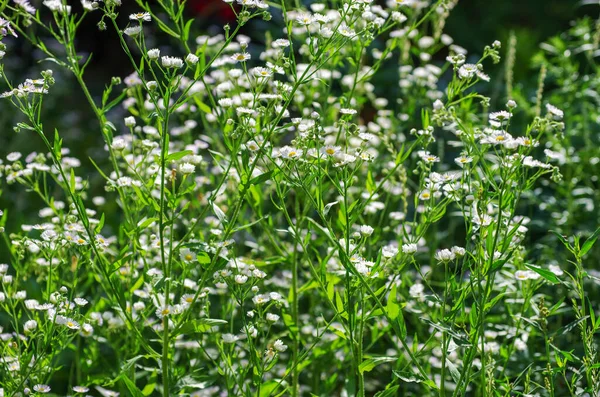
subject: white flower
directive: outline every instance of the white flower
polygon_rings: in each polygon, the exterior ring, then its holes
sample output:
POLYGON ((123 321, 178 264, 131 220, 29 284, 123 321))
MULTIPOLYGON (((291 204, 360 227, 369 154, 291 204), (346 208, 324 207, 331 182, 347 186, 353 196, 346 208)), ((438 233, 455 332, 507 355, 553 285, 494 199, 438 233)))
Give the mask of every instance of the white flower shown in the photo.
POLYGON ((473 161, 472 157, 466 156, 460 156, 454 160, 456 164, 462 168, 465 164, 471 163, 473 161))
MULTIPOLYGON (((112 143, 111 148, 116 151, 120 151, 124 150, 127 146, 127 144, 124 139, 120 138, 115 138, 112 143)), ((135 119, 133 119, 134 127, 135 125, 135 119)), ((127 126, 127 121, 126 124, 127 126)))
POLYGON ((564 272, 559 266, 555 265, 549 265, 549 270, 557 276, 561 276, 565 273, 564 272))
POLYGON ((360 228, 360 233, 364 236, 370 236, 374 232, 374 228, 368 225, 361 225, 360 228))
POLYGON ((279 339, 274 342, 273 347, 276 351, 281 352, 283 352, 287 350, 287 346, 280 340, 279 339))
POLYGON ((85 337, 88 337, 92 335, 94 331, 93 327, 89 324, 85 323, 87 324, 83 324, 80 334, 85 337))
POLYGON ((259 150, 260 148, 259 144, 255 141, 253 140, 246 142, 246 146, 248 149, 249 150, 254 152, 259 150))
POLYGON ((401 23, 405 22, 408 18, 403 14, 401 12, 395 11, 393 12, 392 13, 392 19, 397 23, 401 23))
POLYGON ((285 146, 279 150, 280 156, 286 159, 296 159, 302 156, 303 152, 303 150, 288 146, 285 146))
POLYGON ((257 67, 253 69, 253 74, 257 77, 262 78, 266 78, 271 76, 272 75, 272 71, 270 69, 262 67, 257 67))
POLYGON ((161 58, 161 63, 163 67, 168 68, 172 68, 177 69, 183 67, 183 61, 181 58, 169 56, 164 56, 162 57, 161 58))
POLYGON ((459 78, 464 79, 468 79, 476 76, 482 80, 486 81, 490 80, 489 76, 482 72, 480 65, 472 64, 463 64, 458 70, 458 74, 459 78))
POLYGON ((39 393, 46 393, 50 392, 51 388, 47 385, 43 384, 36 384, 35 386, 34 384, 33 390, 39 393))
POLYGON ((510 119, 512 115, 509 112, 505 111, 497 111, 499 112, 494 112, 489 114, 489 123, 495 127, 500 127, 502 123, 506 122, 510 119))
POLYGON ((186 56, 186 62, 187 62, 192 65, 196 65, 198 63, 199 59, 199 57, 194 54, 191 53, 186 56))
POLYGON ((435 40, 433 37, 429 36, 422 36, 418 41, 418 46, 423 49, 429 48, 435 44, 435 40))
POLYGON ((459 68, 458 72, 458 76, 462 79, 463 79, 474 77, 478 70, 477 65, 473 64, 464 64, 459 68))
POLYGON ((6 156, 7 161, 14 162, 19 160, 22 156, 23 155, 19 152, 11 152, 6 156))
POLYGON ((392 246, 386 246, 382 248, 382 256, 385 258, 392 258, 397 255, 399 251, 398 250, 396 247, 392 246))
POLYGON ((234 279, 236 283, 241 285, 242 284, 246 283, 248 279, 248 276, 240 274, 239 274, 235 276, 234 279))
POLYGON ((71 10, 71 6, 65 5, 62 2, 62 0, 46 0, 42 3, 52 11, 54 11, 66 14, 70 14, 71 10))
POLYGON ((180 250, 180 259, 186 263, 190 263, 196 260, 197 255, 188 248, 184 248, 180 250))
POLYGON ((430 191, 431 190, 425 189, 419 195, 419 199, 422 200, 426 201, 430 199, 431 199, 432 195, 430 191))
POLYGON ((82 298, 75 298, 74 301, 76 305, 80 306, 84 306, 88 304, 88 301, 86 299, 82 298))
POLYGON ((194 173, 195 169, 195 166, 192 164, 186 162, 179 165, 179 170, 182 174, 187 175, 194 173))
POLYGON ((66 319, 64 323, 65 326, 69 328, 74 330, 78 330, 80 327, 79 323, 72 319, 66 319))
POLYGON ((411 243, 406 244, 402 245, 402 252, 406 254, 413 254, 418 251, 416 250, 418 249, 417 244, 411 243))
POLYGON ((260 294, 255 296, 254 296, 252 300, 255 305, 262 305, 270 301, 271 299, 269 295, 265 294, 260 294))
POLYGON ((250 59, 250 54, 246 53, 235 53, 229 58, 236 63, 239 62, 244 62, 250 59))
POLYGON ((276 314, 271 313, 267 313, 266 316, 266 320, 270 322, 277 322, 279 320, 280 316, 276 314))
POLYGON ((131 14, 129 15, 129 19, 132 20, 146 22, 150 22, 151 20, 151 14, 147 12, 141 12, 143 13, 139 13, 131 14))
POLYGON ((46 241, 50 241, 54 240, 57 236, 57 233, 53 230, 45 230, 41 235, 42 240, 46 241))
POLYGON ((223 342, 229 344, 234 343, 239 339, 238 336, 228 333, 224 334, 223 333, 222 338, 223 342))
POLYGON ((351 37, 355 35, 356 33, 345 24, 341 24, 338 29, 338 33, 343 36, 346 37, 351 37))
POLYGON ((515 272, 515 278, 520 281, 525 281, 529 279, 530 277, 530 272, 528 271, 519 270, 515 272))
POLYGON ((95 0, 81 0, 82 7, 86 10, 89 11, 93 11, 99 8, 98 2, 95 0))
POLYGON ((563 118, 564 116, 564 112, 556 107, 550 104, 546 104, 546 108, 549 114, 554 117, 554 118, 559 120, 563 118))
POLYGON ((123 32, 123 33, 129 36, 134 37, 138 36, 140 34, 142 30, 142 26, 140 25, 135 25, 137 26, 127 27, 123 32))
POLYGON ((276 39, 272 44, 273 47, 276 48, 284 48, 290 46, 290 41, 286 39, 276 39))
POLYGON ((37 328, 38 323, 34 320, 27 320, 29 321, 25 322, 24 327, 25 332, 29 332, 37 328))
POLYGON ((455 256, 460 257, 464 256, 466 253, 466 252, 465 248, 457 246, 453 246, 451 249, 451 251, 455 256))
POLYGON ((152 49, 148 50, 147 54, 148 56, 151 60, 155 60, 159 58, 160 56, 160 50, 155 48, 156 49, 152 49))
POLYGON ((223 98, 218 100, 218 104, 223 107, 226 108, 233 106, 233 100, 229 98, 223 98))
POLYGON ((314 20, 313 16, 311 14, 305 13, 300 15, 296 18, 296 22, 300 24, 300 25, 307 26, 311 24, 314 20))
POLYGON ((35 14, 36 10, 36 8, 31 5, 28 0, 13 0, 13 1, 18 7, 19 8, 26 12, 31 14, 35 14))
POLYGON ((409 295, 412 297, 421 297, 423 296, 424 288, 423 284, 419 283, 415 283, 417 284, 413 284, 409 289, 409 295))
POLYGON ((435 255, 435 259, 441 262, 448 262, 454 260, 456 256, 451 250, 446 249, 442 249, 442 250, 437 251, 435 255))
POLYGON ((131 116, 124 118, 125 127, 132 128, 136 126, 136 122, 135 117, 131 116))
POLYGON ((439 162, 440 160, 440 158, 426 151, 419 151, 418 154, 419 156, 424 162, 432 164, 431 163, 439 162))
POLYGON ((341 147, 337 146, 328 145, 326 146, 321 148, 320 151, 321 153, 326 155, 329 156, 334 156, 339 153, 340 153, 341 149, 341 147))

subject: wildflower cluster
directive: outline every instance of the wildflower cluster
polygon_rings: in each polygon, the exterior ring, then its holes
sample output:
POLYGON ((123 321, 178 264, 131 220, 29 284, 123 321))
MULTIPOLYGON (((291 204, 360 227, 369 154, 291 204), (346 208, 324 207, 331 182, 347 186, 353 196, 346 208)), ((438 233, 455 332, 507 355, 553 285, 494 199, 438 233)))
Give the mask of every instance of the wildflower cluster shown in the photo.
MULTIPOLYGON (((587 183, 572 176, 581 164, 567 143, 589 119, 573 118, 557 94, 545 94, 542 77, 535 104, 508 84, 502 100, 485 96, 504 49, 498 40, 482 49, 482 55, 470 54, 442 30, 457 1, 412 0, 312 2, 307 8, 256 0, 225 0, 237 20, 219 33, 195 35, 202 27, 186 15, 184 2, 136 2, 140 12, 121 15, 121 0, 81 1, 81 10, 61 1, 14 0, 0 4, 0 73, 4 86, 1 107, 18 111, 13 131, 38 141, 43 150, 2 154, 0 180, 12 196, 32 197, 39 206, 22 218, 12 208, 0 210, 0 227, 7 263, 0 264, 0 396, 55 394, 146 395, 240 396, 365 395, 597 395, 600 389, 596 334, 600 329, 593 303, 587 296, 589 280, 599 280, 583 266, 600 230, 585 240, 560 233, 576 234, 575 220, 553 216, 554 235, 542 226, 534 205, 540 198, 587 183), (62 95, 59 81, 76 83, 94 116, 93 135, 104 141, 89 155, 68 138, 63 124, 51 129, 43 117, 50 99, 62 95), (126 60, 124 78, 112 77, 102 92, 94 93, 87 68, 91 55, 81 56, 76 38, 81 27, 94 21, 117 36, 126 60), (6 60, 21 40, 41 51, 54 68, 13 85, 6 60), (563 244, 562 261, 551 261, 556 245, 533 249, 531 228, 563 244), (244 34, 259 18, 277 27, 260 42, 244 34), (393 88, 376 83, 384 71, 393 75, 393 88), (575 328, 581 336, 574 341, 566 334, 575 328)), ((562 60, 548 60, 544 67, 559 75, 562 60)), ((582 49, 596 55, 600 34, 584 36, 596 47, 582 49)), ((559 211, 560 203, 548 199, 539 211, 559 211)), ((584 80, 591 92, 600 85, 594 73, 584 80)), ((568 208, 575 212, 582 204, 596 208, 591 198, 568 208)), ((585 161, 597 168, 599 160, 585 151, 585 161)), ((597 114, 588 101, 579 106, 597 114)))

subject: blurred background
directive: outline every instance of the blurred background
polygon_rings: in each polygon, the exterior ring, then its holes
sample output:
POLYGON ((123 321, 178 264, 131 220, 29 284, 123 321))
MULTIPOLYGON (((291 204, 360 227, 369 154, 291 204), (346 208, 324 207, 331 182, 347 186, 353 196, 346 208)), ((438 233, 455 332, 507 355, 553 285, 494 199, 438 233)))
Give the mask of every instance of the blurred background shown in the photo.
MULTIPOLYGON (((512 31, 517 36, 517 44, 514 80, 520 91, 530 98, 535 93, 538 73, 531 60, 538 51, 541 43, 569 29, 573 20, 586 16, 594 23, 599 16, 599 0, 460 0, 447 21, 445 32, 453 38, 455 43, 465 48, 474 56, 480 55, 484 47, 497 39, 506 44, 512 31)), ((60 130, 65 146, 71 148, 83 162, 79 175, 89 178, 92 185, 102 189, 102 181, 93 179, 97 177, 87 157, 101 159, 105 157, 103 140, 95 118, 74 79, 52 63, 40 61, 45 57, 23 40, 6 38, 7 54, 4 60, 8 77, 15 83, 39 76, 40 70, 54 68, 57 81, 52 94, 45 99, 45 130, 52 131, 56 126, 60 130)), ((96 25, 100 17, 100 13, 92 13, 82 27, 76 46, 82 54, 93 53, 93 58, 86 72, 86 79, 93 95, 97 98, 112 76, 126 77, 132 70, 121 48, 115 33, 110 30, 100 32, 96 25)), ((194 35, 221 33, 224 23, 235 24, 235 18, 229 6, 221 0, 187 0, 188 15, 196 19, 192 29, 194 35)), ((13 127, 19 119, 8 102, 0 102, 0 159, 4 160, 10 152, 21 152, 26 155, 34 151, 42 151, 41 142, 26 132, 14 133, 13 127)), ((0 208, 8 208, 11 214, 6 230, 10 232, 23 223, 36 222, 36 217, 30 215, 44 205, 32 195, 25 195, 20 186, 10 184, 0 197, 0 208)), ((276 15, 274 21, 268 23, 256 18, 244 28, 241 32, 260 44, 264 39, 266 30, 279 29, 276 15)), ((485 71, 492 76, 492 83, 481 89, 493 98, 493 88, 502 85, 503 72, 502 63, 494 66, 490 64, 485 71)), ((126 27, 128 14, 140 11, 133 0, 124 0, 120 12, 121 26, 126 27)), ((375 83, 382 91, 378 95, 394 97, 396 88, 390 88, 389 84, 379 84, 375 83)), ((3 247, 0 251, 0 264, 8 259, 3 247)), ((114 120, 123 120, 118 107, 113 114, 114 120)), ((76 13, 80 1, 72 1, 76 13)), ((388 65, 395 78, 395 65, 388 65)), ((42 1, 32 0, 37 7, 42 1)), ((157 42, 148 45, 169 44, 157 42)), ((91 194, 101 194, 101 189, 91 194)), ((0 93, 7 87, 0 87, 0 93)))

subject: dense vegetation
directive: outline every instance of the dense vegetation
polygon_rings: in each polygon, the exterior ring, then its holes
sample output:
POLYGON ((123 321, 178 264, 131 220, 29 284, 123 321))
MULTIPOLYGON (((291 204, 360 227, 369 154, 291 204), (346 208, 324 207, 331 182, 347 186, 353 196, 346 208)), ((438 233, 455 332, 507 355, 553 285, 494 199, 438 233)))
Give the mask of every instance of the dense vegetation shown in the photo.
MULTIPOLYGON (((600 396, 599 308, 600 192, 600 77, 595 59, 600 55, 600 21, 584 15, 561 32, 532 45, 517 29, 469 51, 484 24, 463 26, 461 36, 474 38, 464 45, 444 30, 462 6, 457 0, 361 0, 299 1, 229 0, 210 2, 228 22, 199 23, 184 0, 122 1, 0 0, 0 117, 6 124, 1 138, 27 149, 0 153, 0 270, 0 395, 203 396, 600 396), (110 49, 103 64, 120 75, 108 76, 88 51, 91 26, 110 49)), ((596 1, 578 5, 598 14, 596 1)))

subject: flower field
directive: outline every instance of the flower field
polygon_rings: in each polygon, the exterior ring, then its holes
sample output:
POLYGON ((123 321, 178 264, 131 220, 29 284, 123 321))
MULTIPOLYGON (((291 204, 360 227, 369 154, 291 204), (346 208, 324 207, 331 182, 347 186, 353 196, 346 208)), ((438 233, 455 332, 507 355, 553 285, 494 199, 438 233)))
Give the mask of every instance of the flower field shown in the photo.
MULTIPOLYGON (((204 0, 200 2, 168 0, 0 0, 0 237, 0 396, 236 396, 245 397, 362 396, 600 396, 600 209, 600 73, 600 23, 598 1, 571 2, 582 13, 564 29, 522 48, 523 36, 512 31, 472 51, 446 32, 448 21, 464 6, 457 0, 204 0)), ((485 25, 474 21, 463 28, 476 38, 485 25)))

